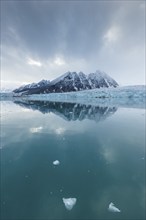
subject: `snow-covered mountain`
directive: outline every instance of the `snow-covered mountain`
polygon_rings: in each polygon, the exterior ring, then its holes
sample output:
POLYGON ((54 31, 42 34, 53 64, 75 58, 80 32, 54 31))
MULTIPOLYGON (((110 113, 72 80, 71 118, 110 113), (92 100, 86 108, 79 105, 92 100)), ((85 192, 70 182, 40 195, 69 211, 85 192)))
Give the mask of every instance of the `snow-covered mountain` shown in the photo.
POLYGON ((87 90, 91 89, 100 88, 117 87, 118 83, 108 75, 105 73, 98 70, 94 73, 90 73, 89 75, 85 75, 84 73, 80 72, 79 73, 73 72, 68 72, 55 79, 52 81, 43 80, 38 83, 34 83, 26 85, 14 90, 13 92, 15 93, 19 93, 27 95, 32 94, 37 94, 52 93, 56 93, 76 91, 87 90))
POLYGON ((14 93, 23 93, 21 94, 25 93, 24 94, 28 92, 32 93, 31 92, 33 93, 31 94, 39 93, 40 89, 45 89, 47 85, 48 86, 50 83, 50 81, 46 80, 41 80, 41 81, 37 83, 33 83, 22 86, 17 89, 13 90, 14 93))

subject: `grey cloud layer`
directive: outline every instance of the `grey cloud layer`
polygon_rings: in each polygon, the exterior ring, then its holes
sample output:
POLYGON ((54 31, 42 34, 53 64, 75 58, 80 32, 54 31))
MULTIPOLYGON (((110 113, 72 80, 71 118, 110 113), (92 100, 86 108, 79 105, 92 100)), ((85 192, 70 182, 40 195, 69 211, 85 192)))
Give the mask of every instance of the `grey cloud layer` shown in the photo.
POLYGON ((93 71, 98 68, 113 74, 111 75, 125 84, 128 78, 129 84, 135 83, 140 78, 138 83, 143 81, 144 77, 144 43, 145 39, 144 26, 144 2, 127 1, 95 1, 91 2, 75 1, 39 1, 7 1, 2 3, 2 36, 3 60, 3 68, 5 75, 5 79, 8 77, 12 78, 12 73, 14 78, 24 81, 36 81, 42 78, 49 78, 49 71, 51 78, 55 76, 63 71, 71 70, 93 71), (52 60, 56 56, 61 56, 65 59, 66 65, 60 65, 58 69, 48 64, 48 60, 52 60), (26 61, 27 57, 31 57, 38 60, 44 64, 41 68, 33 68, 29 66, 26 61), (133 73, 135 80, 131 79, 133 73), (17 56, 13 56, 14 50, 17 56), (16 62, 13 68, 12 62, 16 62), (23 70, 20 74, 21 66, 23 70), (139 73, 136 72, 139 68, 139 73), (125 62, 125 69, 123 67, 125 62), (9 70, 11 67, 11 73, 9 70))
POLYGON ((88 2, 70 2, 30 2, 31 3, 25 2, 11 2, 5 4, 6 15, 6 22, 3 26, 5 29, 5 34, 4 38, 7 43, 11 45, 11 38, 8 34, 10 27, 14 27, 23 41, 24 45, 40 55, 44 57, 50 55, 59 51, 69 54, 78 56, 83 54, 81 53, 89 51, 87 55, 92 52, 94 47, 100 48, 101 41, 101 37, 105 29, 108 24, 107 23, 110 12, 108 4, 104 6, 97 2, 92 3, 88 2))

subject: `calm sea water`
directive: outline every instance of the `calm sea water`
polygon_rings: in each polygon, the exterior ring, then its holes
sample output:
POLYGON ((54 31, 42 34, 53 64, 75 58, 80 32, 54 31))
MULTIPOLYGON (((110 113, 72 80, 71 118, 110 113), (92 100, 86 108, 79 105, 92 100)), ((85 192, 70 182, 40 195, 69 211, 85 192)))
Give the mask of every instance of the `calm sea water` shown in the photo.
POLYGON ((1 145, 0 149, 1 155, 1 219, 8 220, 34 219, 41 220, 46 219, 50 220, 55 219, 118 219, 135 220, 145 219, 145 113, 145 109, 92 106, 88 106, 76 104, 40 102, 16 103, 3 101, 1 104, 1 145), (111 202, 122 212, 111 212, 108 208, 111 202), (67 205, 64 199, 72 198, 71 203, 67 205), (60 162, 57 166, 52 163, 57 160, 60 162))

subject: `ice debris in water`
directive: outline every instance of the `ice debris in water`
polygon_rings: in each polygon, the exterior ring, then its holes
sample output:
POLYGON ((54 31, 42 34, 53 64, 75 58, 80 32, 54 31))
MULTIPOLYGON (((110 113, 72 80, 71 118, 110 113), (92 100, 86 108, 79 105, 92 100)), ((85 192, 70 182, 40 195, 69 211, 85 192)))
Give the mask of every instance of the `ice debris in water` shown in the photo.
POLYGON ((54 162, 53 160, 53 165, 59 165, 60 164, 59 160, 55 160, 54 162))
POLYGON ((76 203, 77 199, 75 198, 63 198, 63 201, 67 210, 71 210, 74 206, 76 203))
POLYGON ((109 204, 108 210, 111 212, 121 212, 121 210, 120 210, 116 207, 115 206, 112 202, 109 204))

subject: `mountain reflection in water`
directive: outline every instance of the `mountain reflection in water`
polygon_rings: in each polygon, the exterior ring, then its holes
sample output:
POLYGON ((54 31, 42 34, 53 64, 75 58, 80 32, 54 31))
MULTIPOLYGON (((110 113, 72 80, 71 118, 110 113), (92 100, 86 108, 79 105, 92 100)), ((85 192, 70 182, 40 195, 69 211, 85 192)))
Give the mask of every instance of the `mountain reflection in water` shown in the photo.
POLYGON ((98 106, 86 105, 74 103, 53 102, 39 101, 16 101, 13 103, 20 105, 21 107, 33 110, 37 110, 44 114, 49 113, 53 113, 68 121, 74 121, 79 120, 81 121, 85 119, 94 120, 97 122, 98 122, 105 119, 113 114, 117 111, 117 107, 98 106))
POLYGON ((116 109, 115 105, 99 104, 98 101, 94 104, 78 104, 37 101, 28 101, 16 98, 15 102, 9 101, 1 101, 1 144, 0 149, 1 155, 1 219, 6 220, 20 220, 24 219, 72 220, 90 219, 103 220, 145 220, 145 113, 145 109, 139 108, 120 108, 116 109))

